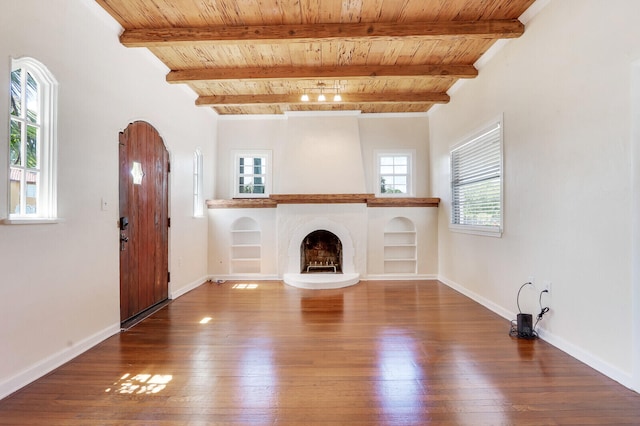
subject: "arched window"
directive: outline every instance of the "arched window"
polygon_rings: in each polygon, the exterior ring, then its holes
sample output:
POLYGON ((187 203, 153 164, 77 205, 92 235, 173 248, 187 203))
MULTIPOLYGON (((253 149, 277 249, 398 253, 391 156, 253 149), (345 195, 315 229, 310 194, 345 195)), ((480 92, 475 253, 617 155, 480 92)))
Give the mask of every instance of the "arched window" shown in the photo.
POLYGON ((56 196, 56 120, 57 98, 57 81, 43 64, 32 58, 12 59, 12 68, 10 82, 10 132, 9 155, 9 219, 54 219, 57 213, 56 196))

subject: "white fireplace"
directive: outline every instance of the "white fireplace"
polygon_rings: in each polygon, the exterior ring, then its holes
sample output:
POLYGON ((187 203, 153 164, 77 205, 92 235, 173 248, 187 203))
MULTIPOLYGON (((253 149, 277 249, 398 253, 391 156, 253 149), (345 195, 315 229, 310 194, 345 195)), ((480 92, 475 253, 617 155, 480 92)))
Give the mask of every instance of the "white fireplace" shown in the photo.
POLYGON ((315 289, 338 288, 353 285, 360 281, 360 275, 366 273, 367 221, 366 205, 334 204, 312 204, 310 205, 279 205, 277 209, 278 241, 280 255, 280 273, 285 283, 297 287, 315 289), (340 240, 342 247, 340 266, 341 272, 332 273, 322 269, 317 273, 308 273, 301 271, 301 246, 308 235, 319 230, 329 231, 340 240))
MULTIPOLYGON (((421 117, 390 117, 372 120, 368 116, 351 111, 308 113, 292 112, 276 119, 250 119, 255 125, 247 126, 244 118, 229 118, 220 123, 218 146, 218 162, 215 191, 219 199, 210 201, 208 272, 213 279, 248 279, 283 280, 288 284, 312 288, 342 287, 362 280, 385 279, 425 279, 435 277, 437 272, 437 243, 438 213, 428 201, 423 204, 394 198, 392 203, 375 199, 375 149, 411 148, 416 150, 416 160, 423 164, 428 162, 428 122, 421 117), (231 152, 240 149, 272 150, 272 189, 268 199, 232 199, 235 168, 231 152), (342 245, 341 273, 301 274, 300 246, 308 233, 323 229, 338 236, 342 245), (410 223, 411 230, 395 229, 395 223, 410 223)), ((416 196, 424 196, 428 187, 428 170, 418 168, 416 196)))

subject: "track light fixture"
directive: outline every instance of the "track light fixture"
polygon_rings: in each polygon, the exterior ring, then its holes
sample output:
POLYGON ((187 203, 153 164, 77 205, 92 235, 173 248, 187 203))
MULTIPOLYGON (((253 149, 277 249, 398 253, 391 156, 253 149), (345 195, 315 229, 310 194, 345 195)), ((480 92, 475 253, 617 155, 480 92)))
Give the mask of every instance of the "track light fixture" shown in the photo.
POLYGON ((303 102, 310 102, 311 98, 310 98, 309 94, 315 91, 319 93, 317 98, 317 102, 327 102, 327 97, 324 92, 326 91, 333 93, 332 102, 342 102, 342 97, 340 93, 341 87, 339 82, 334 82, 334 86, 328 89, 326 83, 322 82, 319 82, 313 87, 305 89, 303 93, 299 99, 303 102))

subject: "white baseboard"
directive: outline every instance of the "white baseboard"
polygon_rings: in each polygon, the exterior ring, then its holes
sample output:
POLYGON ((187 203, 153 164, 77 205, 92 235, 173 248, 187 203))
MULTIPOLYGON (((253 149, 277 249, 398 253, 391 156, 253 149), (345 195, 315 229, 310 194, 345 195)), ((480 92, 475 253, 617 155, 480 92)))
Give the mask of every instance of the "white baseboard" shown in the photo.
POLYGON ((625 372, 595 356, 591 353, 586 351, 579 347, 547 331, 542 327, 538 327, 537 331, 540 338, 550 344, 606 376, 618 382, 629 389, 633 390, 633 379, 632 375, 625 372))
MULTIPOLYGON (((119 322, 79 342, 70 348, 66 348, 44 359, 12 377, 6 380, 0 384, 0 400, 34 381, 42 377, 67 362, 85 352, 106 339, 120 332, 121 328, 119 322)), ((196 288, 208 280, 208 277, 204 277, 187 285, 176 291, 172 292, 170 298, 175 299, 196 288)))
POLYGON ((66 348, 44 359, 10 378, 0 384, 0 399, 2 399, 34 381, 40 378, 108 338, 120 332, 120 324, 117 323, 87 338, 68 348, 66 348))
POLYGON ((198 287, 209 280, 211 277, 205 276, 188 284, 181 288, 171 292, 170 299, 174 300, 194 289, 198 287))
POLYGON ((437 279, 446 285, 460 293, 470 298, 493 312, 508 320, 516 319, 516 314, 512 312, 473 292, 461 285, 450 280, 445 277, 439 276, 437 279))
MULTIPOLYGON (((543 340, 597 371, 618 382, 624 386, 633 390, 633 376, 606 362, 592 354, 560 337, 548 332, 542 325, 537 328, 539 338, 543 340)), ((467 289, 461 285, 441 276, 437 279, 451 288, 468 297, 504 318, 510 320, 516 319, 516 314, 467 289)))
POLYGON ((221 275, 213 275, 209 276, 209 280, 214 282, 223 281, 247 281, 251 280, 258 281, 275 281, 282 280, 282 278, 276 275, 260 274, 225 274, 221 275))
POLYGON ((371 274, 360 277, 364 281, 374 281, 395 280, 399 281, 430 280, 437 280, 439 276, 432 274, 425 274, 421 275, 417 274, 371 274))

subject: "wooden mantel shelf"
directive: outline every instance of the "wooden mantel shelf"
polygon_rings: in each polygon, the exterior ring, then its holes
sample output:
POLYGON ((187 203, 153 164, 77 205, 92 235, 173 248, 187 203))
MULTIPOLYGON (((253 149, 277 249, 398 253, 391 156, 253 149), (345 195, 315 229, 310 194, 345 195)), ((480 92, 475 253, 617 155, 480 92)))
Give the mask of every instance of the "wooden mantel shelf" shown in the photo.
POLYGON ((240 208, 274 208, 278 205, 275 201, 269 198, 248 198, 250 199, 210 200, 205 201, 209 209, 240 208))
POLYGON ((439 207, 440 198, 391 197, 377 197, 373 194, 273 194, 268 198, 231 199, 229 200, 207 200, 207 208, 212 209, 235 208, 275 208, 279 204, 334 204, 357 203, 366 203, 368 207, 439 207))
POLYGON ((372 198, 367 200, 367 206, 370 207, 439 207, 440 198, 426 198, 404 197, 381 197, 379 198, 372 198))
POLYGON ((366 203, 368 199, 376 197, 374 194, 273 194, 269 197, 280 204, 330 204, 353 203, 366 203))

